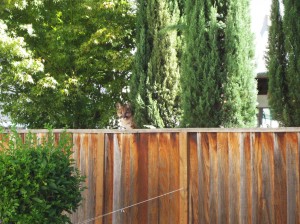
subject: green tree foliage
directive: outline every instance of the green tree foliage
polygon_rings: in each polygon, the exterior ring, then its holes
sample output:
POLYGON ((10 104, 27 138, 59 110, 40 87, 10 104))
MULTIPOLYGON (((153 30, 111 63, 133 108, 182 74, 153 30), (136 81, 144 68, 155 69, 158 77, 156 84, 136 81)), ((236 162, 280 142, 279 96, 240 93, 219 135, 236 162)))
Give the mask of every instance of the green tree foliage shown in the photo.
MULTIPOLYGON (((32 51, 28 50, 25 43, 24 38, 13 35, 9 35, 6 24, 1 20, 0 21, 0 87, 0 98, 2 103, 5 103, 4 108, 7 106, 19 108, 24 102, 26 103, 28 99, 23 91, 34 83, 34 76, 38 77, 44 71, 44 66, 40 59, 34 59, 32 51), (18 104, 13 104, 14 99, 18 99, 18 104)), ((36 88, 41 88, 42 81, 38 78, 36 80, 37 83, 36 88)))
POLYGON ((255 118, 256 94, 256 89, 255 80, 252 62, 253 58, 252 39, 250 28, 249 9, 248 0, 237 1, 235 0, 220 1, 208 0, 203 1, 195 0, 186 0, 186 20, 187 28, 185 32, 185 38, 186 42, 183 68, 181 81, 183 95, 182 101, 183 113, 182 126, 191 127, 216 127, 220 126, 229 127, 237 127, 254 126, 255 118))
POLYGON ((225 127, 254 127, 256 123, 256 102, 257 90, 255 78, 253 59, 254 55, 253 46, 253 38, 250 27, 251 21, 250 22, 249 1, 247 0, 231 0, 229 5, 225 33, 225 59, 224 63, 225 71, 225 78, 223 84, 223 96, 222 115, 222 125, 225 127))
POLYGON ((9 134, 1 134, 0 149, 0 214, 1 223, 21 223, 25 224, 52 223, 71 223, 66 214, 75 211, 82 199, 81 193, 84 189, 83 184, 84 178, 74 166, 74 160, 70 159, 72 152, 72 139, 65 133, 61 134, 60 140, 56 143, 54 134, 50 132, 42 139, 38 140, 36 136, 32 134, 27 134, 24 140, 15 130, 9 134))
POLYGON ((169 28, 173 26, 177 25, 180 19, 180 12, 178 6, 178 2, 174 0, 164 0, 160 1, 154 0, 137 0, 137 50, 135 58, 135 66, 131 81, 130 90, 130 98, 135 110, 135 121, 140 128, 144 125, 153 125, 157 127, 174 127, 178 123, 180 114, 179 103, 179 76, 178 55, 177 51, 178 47, 178 30, 169 28))
POLYGON ((285 46, 287 53, 287 69, 286 73, 288 97, 285 104, 286 109, 285 118, 285 126, 300 126, 300 93, 299 89, 300 83, 300 57, 299 59, 300 51, 300 21, 298 18, 300 11, 300 1, 285 0, 283 1, 284 7, 284 13, 283 22, 285 38, 285 46))
POLYGON ((269 81, 268 86, 268 97, 272 115, 273 118, 277 120, 283 125, 289 124, 286 119, 287 115, 286 106, 288 98, 288 92, 286 76, 287 57, 285 48, 284 43, 285 45, 282 17, 280 13, 280 7, 279 0, 273 0, 271 8, 271 25, 269 29, 268 47, 268 51, 266 57, 269 81))
MULTIPOLYGON (((17 88, 14 82, 8 83, 14 93, 6 91, 2 98, 4 112, 10 115, 14 122, 26 124, 30 127, 35 128, 44 127, 45 124, 50 124, 55 127, 90 128, 103 127, 108 125, 110 118, 115 114, 114 102, 127 97, 123 90, 127 85, 133 58, 132 53, 134 46, 133 32, 134 28, 134 14, 128 1, 110 1, 84 0, 80 1, 43 0, 39 1, 21 1, 26 3, 24 7, 12 7, 0 13, 10 31, 10 35, 14 33, 23 37, 34 57, 45 65, 43 72, 31 74, 32 82, 17 88)), ((11 73, 12 78, 16 74, 11 73)), ((6 75, 1 72, 1 76, 6 75)))
POLYGON ((182 80, 182 101, 183 113, 182 126, 193 127, 212 127, 220 125, 220 117, 219 110, 221 100, 219 87, 221 82, 217 80, 217 75, 220 74, 219 59, 219 49, 218 42, 222 36, 222 21, 217 21, 217 9, 211 6, 209 1, 192 1, 186 1, 186 24, 187 26, 185 34, 186 47, 184 56, 181 82, 182 80))

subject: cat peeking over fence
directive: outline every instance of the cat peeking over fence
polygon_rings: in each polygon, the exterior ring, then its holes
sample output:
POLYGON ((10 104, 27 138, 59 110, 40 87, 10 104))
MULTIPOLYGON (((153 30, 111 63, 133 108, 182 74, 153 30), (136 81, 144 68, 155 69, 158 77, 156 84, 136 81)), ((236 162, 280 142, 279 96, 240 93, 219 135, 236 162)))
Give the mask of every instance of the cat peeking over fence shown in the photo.
POLYGON ((134 120, 134 116, 131 104, 130 103, 126 103, 122 105, 123 104, 117 103, 116 105, 117 115, 119 119, 119 128, 124 129, 133 129, 137 128, 135 123, 134 120))

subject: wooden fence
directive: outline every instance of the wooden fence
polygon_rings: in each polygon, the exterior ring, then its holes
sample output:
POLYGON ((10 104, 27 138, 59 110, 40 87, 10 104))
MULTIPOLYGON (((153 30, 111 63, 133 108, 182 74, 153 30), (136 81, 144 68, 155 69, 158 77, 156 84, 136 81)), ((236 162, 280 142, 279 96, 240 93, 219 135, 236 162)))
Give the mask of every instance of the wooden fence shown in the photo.
POLYGON ((127 223, 152 224, 159 223, 163 224, 192 223, 281 223, 300 223, 300 184, 299 180, 300 164, 300 128, 291 129, 177 129, 120 131, 98 130, 67 130, 73 135, 74 149, 74 157, 81 172, 87 176, 86 182, 87 190, 83 192, 84 200, 82 205, 77 212, 71 215, 72 223, 76 224, 83 223, 127 223))

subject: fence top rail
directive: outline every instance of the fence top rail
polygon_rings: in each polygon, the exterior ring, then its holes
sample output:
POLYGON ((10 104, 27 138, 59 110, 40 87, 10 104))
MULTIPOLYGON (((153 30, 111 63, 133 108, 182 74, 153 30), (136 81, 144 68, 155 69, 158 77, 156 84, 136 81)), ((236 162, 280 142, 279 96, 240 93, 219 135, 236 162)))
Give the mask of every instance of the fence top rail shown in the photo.
MULTIPOLYGON (((200 132, 233 132, 242 133, 247 132, 245 133, 258 132, 274 132, 272 133, 281 132, 300 132, 300 127, 289 127, 287 128, 174 128, 152 129, 134 129, 130 130, 112 129, 53 129, 54 134, 55 133, 60 133, 65 131, 69 133, 80 134, 104 133, 122 133, 126 134, 143 133, 177 133, 184 132, 189 133, 200 132)), ((18 133, 46 133, 49 131, 46 129, 17 129, 18 133)))

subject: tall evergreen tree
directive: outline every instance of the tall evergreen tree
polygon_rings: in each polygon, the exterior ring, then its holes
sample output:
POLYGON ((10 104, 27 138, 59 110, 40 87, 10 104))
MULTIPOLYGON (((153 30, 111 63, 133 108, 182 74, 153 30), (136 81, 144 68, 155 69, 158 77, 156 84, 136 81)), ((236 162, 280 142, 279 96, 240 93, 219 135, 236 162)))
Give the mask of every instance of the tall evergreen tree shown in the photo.
POLYGON ((185 34, 186 46, 185 50, 181 81, 182 83, 182 104, 183 112, 182 126, 193 127, 212 127, 220 125, 220 88, 220 80, 218 80, 217 75, 220 74, 220 50, 218 45, 222 37, 222 21, 217 22, 217 13, 215 8, 211 7, 210 1, 188 0, 186 3, 186 30, 185 34))
POLYGON ((299 59, 300 51, 300 21, 298 17, 300 13, 300 1, 290 0, 284 0, 284 13, 283 22, 285 37, 285 45, 287 53, 287 61, 288 59, 287 68, 287 74, 286 72, 287 79, 288 97, 286 105, 287 109, 285 115, 286 126, 300 126, 300 93, 299 89, 300 83, 300 57, 299 59))
POLYGON ((225 127, 253 127, 256 123, 256 100, 257 94, 253 60, 254 55, 253 44, 253 36, 251 33, 251 26, 249 0, 228 0, 229 5, 225 33, 225 49, 224 72, 225 78, 222 83, 224 87, 223 91, 222 122, 221 124, 225 127))
POLYGON ((134 72, 131 78, 130 92, 130 96, 135 112, 135 121, 140 128, 144 125, 153 125, 157 127, 174 127, 178 122, 180 113, 179 106, 179 73, 177 48, 178 32, 167 28, 178 23, 180 14, 177 0, 137 0, 137 48, 134 72))
POLYGON ((271 8, 271 25, 269 29, 268 50, 266 58, 266 62, 268 71, 268 76, 269 80, 268 85, 268 95, 269 103, 271 110, 272 117, 277 120, 283 125, 287 125, 286 106, 288 97, 288 93, 286 75, 286 67, 287 63, 286 56, 286 52, 284 44, 284 37, 283 24, 282 17, 280 13, 280 7, 279 0, 273 0, 271 8))
POLYGON ((182 126, 195 127, 216 127, 220 126, 231 127, 236 127, 253 126, 255 121, 256 88, 252 63, 253 54, 252 47, 252 36, 250 30, 249 4, 248 0, 243 0, 239 1, 235 0, 220 1, 210 0, 186 0, 186 20, 187 28, 185 33, 186 43, 184 62, 181 81, 183 94, 182 103, 183 113, 182 126))

